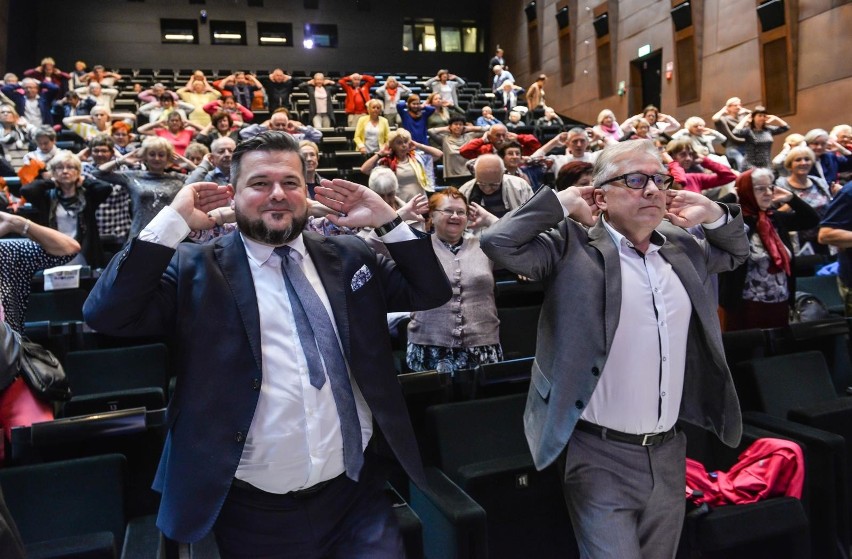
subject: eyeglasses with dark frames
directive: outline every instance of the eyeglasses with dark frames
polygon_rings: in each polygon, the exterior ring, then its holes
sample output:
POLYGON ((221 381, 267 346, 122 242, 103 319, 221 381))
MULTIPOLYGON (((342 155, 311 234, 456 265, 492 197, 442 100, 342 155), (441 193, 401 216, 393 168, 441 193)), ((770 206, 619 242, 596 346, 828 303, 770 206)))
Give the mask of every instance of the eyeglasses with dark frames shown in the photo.
POLYGON ((608 179, 599 185, 602 186, 618 181, 622 181, 625 187, 632 190, 643 190, 651 179, 658 189, 662 191, 668 190, 674 184, 674 179, 671 175, 659 173, 652 174, 648 174, 637 172, 631 172, 608 179))

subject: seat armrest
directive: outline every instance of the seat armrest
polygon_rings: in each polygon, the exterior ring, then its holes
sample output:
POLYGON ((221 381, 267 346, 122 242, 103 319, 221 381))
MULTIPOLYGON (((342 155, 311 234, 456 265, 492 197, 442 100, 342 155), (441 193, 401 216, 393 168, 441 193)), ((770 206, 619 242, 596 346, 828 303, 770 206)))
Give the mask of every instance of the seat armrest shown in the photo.
POLYGON ((410 483, 409 505, 420 518, 423 525, 424 550, 427 557, 439 557, 447 559, 484 559, 488 558, 486 516, 484 509, 480 506, 442 472, 435 467, 426 467, 426 478, 429 486, 422 488, 410 483))
POLYGON ((147 559, 153 557, 157 557, 161 555, 162 534, 156 525, 156 515, 147 515, 132 519, 128 522, 125 533, 124 543, 121 555, 121 559, 147 559))
POLYGON ((28 559, 72 559, 82 557, 89 559, 114 559, 116 544, 114 536, 111 532, 98 532, 84 535, 70 536, 25 545, 28 559))

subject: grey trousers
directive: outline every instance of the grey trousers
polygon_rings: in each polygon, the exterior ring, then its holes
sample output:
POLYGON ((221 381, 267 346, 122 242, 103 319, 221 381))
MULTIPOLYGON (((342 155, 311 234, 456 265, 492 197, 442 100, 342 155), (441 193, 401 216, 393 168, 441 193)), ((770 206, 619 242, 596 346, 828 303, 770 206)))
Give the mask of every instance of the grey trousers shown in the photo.
POLYGON ((675 556, 685 514, 685 462, 686 438, 683 433, 660 445, 646 447, 602 439, 589 433, 573 431, 565 456, 563 491, 582 558, 594 559, 661 559, 675 556))

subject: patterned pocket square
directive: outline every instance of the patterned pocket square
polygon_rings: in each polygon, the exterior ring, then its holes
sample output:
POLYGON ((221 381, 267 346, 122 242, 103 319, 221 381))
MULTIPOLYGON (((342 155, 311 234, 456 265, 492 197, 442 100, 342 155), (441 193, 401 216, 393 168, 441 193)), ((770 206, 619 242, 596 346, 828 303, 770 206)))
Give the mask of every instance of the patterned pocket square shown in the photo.
POLYGON ((372 278, 372 274, 369 268, 365 264, 359 269, 355 272, 352 278, 351 283, 351 290, 354 292, 362 287, 372 278))

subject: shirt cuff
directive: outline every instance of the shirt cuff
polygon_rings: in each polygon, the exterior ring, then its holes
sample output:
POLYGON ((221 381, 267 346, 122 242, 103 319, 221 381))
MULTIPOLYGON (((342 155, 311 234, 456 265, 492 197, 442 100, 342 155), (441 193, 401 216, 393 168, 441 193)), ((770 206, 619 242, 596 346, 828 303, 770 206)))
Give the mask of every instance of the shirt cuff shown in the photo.
POLYGON ((418 238, 414 231, 407 223, 404 222, 399 225, 384 235, 379 237, 377 234, 376 237, 377 238, 386 244, 391 243, 413 240, 418 238))
POLYGON ((153 243, 165 246, 174 249, 189 235, 190 229, 186 222, 177 211, 169 206, 165 206, 148 224, 138 235, 139 240, 153 243))
POLYGON ((702 224, 703 227, 708 230, 711 230, 719 228, 727 224, 730 220, 730 212, 727 206, 723 204, 718 204, 723 210, 724 214, 719 218, 713 222, 708 224, 702 224))

